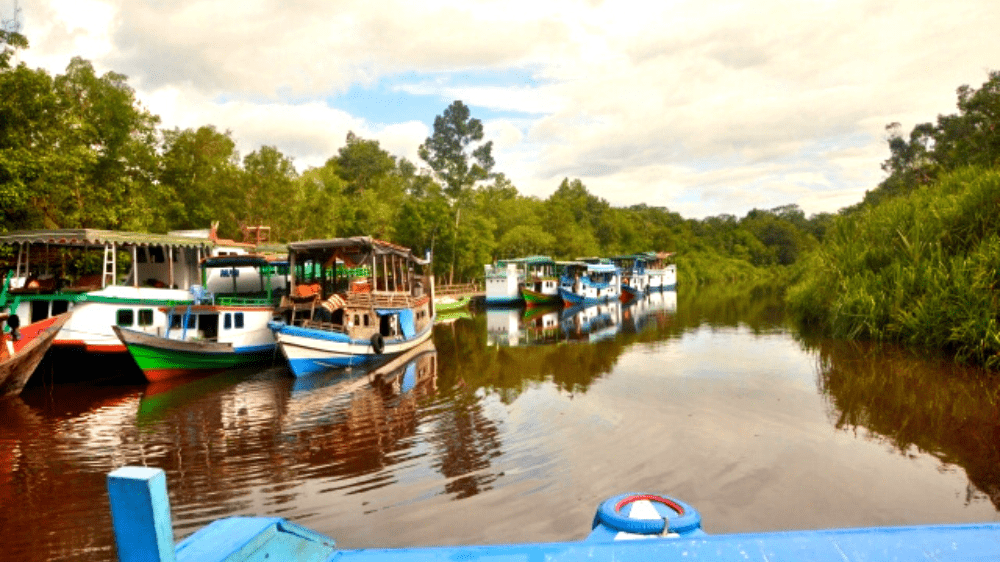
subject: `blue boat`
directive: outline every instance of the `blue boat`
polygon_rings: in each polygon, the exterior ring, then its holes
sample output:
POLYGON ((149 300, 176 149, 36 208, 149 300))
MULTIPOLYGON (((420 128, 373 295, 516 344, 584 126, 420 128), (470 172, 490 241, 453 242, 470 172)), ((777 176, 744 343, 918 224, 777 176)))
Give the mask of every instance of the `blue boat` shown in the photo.
POLYGON ((108 486, 118 557, 122 562, 136 560, 164 562, 227 562, 274 561, 297 562, 449 561, 460 560, 499 561, 548 561, 591 560, 629 562, 656 560, 758 562, 799 561, 824 562, 982 560, 996 560, 1000 554, 1000 523, 993 523, 792 531, 708 536, 701 528, 701 516, 693 506, 670 496, 646 493, 626 493, 606 499, 598 505, 589 536, 582 541, 574 542, 354 550, 338 549, 333 539, 278 517, 233 517, 217 520, 174 545, 165 474, 161 469, 142 467, 123 467, 108 475, 108 486))
POLYGON ((622 292, 634 298, 640 297, 650 290, 650 283, 651 279, 650 275, 646 270, 647 262, 650 257, 646 254, 629 254, 610 257, 611 261, 618 267, 621 275, 621 284, 622 292))
POLYGON ((572 262, 565 262, 561 264, 564 272, 560 281, 559 293, 566 306, 598 304, 613 299, 619 299, 621 295, 620 271, 616 266, 608 261, 595 258, 582 258, 572 262))
POLYGON ((379 361, 413 349, 431 337, 435 311, 433 301, 433 276, 429 270, 429 262, 418 258, 407 248, 368 237, 353 237, 290 243, 288 247, 291 273, 290 294, 278 309, 284 320, 268 324, 294 376, 304 376, 330 369, 347 367, 379 361), (425 269, 423 276, 416 273, 418 266, 425 269))

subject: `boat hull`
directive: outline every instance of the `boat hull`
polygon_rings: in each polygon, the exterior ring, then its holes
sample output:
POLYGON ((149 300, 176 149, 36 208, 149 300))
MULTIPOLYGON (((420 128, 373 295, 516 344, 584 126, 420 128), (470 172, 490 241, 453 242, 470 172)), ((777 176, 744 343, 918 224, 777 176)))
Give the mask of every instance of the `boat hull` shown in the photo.
POLYGON ((64 313, 59 315, 27 326, 20 330, 22 337, 20 341, 13 343, 14 355, 0 361, 0 398, 19 394, 28 381, 54 340, 57 334, 69 318, 71 313, 64 313))
POLYGON ((197 341, 178 341, 130 330, 114 327, 116 332, 149 382, 157 382, 197 373, 207 374, 222 370, 244 366, 269 364, 275 358, 275 344, 236 347, 228 343, 197 341))
POLYGON ((466 308, 471 299, 469 296, 464 296, 458 300, 447 302, 435 301, 435 312, 447 312, 456 311, 466 308))
POLYGON ((282 323, 272 323, 271 327, 274 332, 279 347, 294 375, 300 377, 331 369, 347 367, 383 360, 412 349, 430 338, 432 333, 432 323, 409 339, 397 338, 386 338, 381 353, 377 353, 370 340, 351 339, 343 333, 289 325, 282 323))
POLYGON ((538 292, 524 287, 521 292, 526 305, 530 307, 537 306, 541 306, 559 303, 561 299, 559 294, 547 294, 538 292))
POLYGON ((613 296, 618 299, 618 294, 604 296, 597 298, 589 297, 585 297, 577 294, 564 288, 560 287, 560 296, 566 307, 577 306, 587 306, 606 302, 613 296))

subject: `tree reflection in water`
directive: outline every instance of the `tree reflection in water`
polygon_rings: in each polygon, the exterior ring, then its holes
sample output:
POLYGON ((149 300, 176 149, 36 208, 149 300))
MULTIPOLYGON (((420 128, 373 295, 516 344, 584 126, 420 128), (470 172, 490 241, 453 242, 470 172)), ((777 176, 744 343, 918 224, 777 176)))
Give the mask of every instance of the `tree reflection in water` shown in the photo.
MULTIPOLYGON (((831 417, 837 428, 846 430, 862 428, 883 437, 904 456, 914 448, 932 455, 944 463, 961 467, 974 487, 1000 510, 1000 378, 997 374, 957 365, 945 358, 938 359, 892 346, 881 346, 873 343, 826 340, 803 340, 806 346, 819 352, 818 386, 829 399, 831 417)), ((966 503, 975 499, 977 492, 970 488, 966 503)))

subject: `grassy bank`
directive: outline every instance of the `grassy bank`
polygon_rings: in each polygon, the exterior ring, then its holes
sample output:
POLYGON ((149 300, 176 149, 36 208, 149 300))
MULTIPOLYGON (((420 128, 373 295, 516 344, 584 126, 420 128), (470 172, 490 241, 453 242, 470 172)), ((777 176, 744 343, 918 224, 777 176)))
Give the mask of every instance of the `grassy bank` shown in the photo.
POLYGON ((1000 172, 967 167, 946 175, 934 183, 851 216, 838 217, 821 246, 800 264, 800 278, 789 290, 786 298, 795 317, 836 337, 888 341, 948 350, 960 360, 1000 369, 1000 302, 1000 172))

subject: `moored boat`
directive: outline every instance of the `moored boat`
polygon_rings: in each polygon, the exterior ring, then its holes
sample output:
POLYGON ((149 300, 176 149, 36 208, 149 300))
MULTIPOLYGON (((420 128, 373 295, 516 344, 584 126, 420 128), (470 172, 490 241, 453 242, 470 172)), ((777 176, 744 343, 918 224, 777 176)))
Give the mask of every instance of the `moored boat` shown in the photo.
MULTIPOLYGON (((113 327, 115 333, 128 350, 148 381, 155 382, 199 372, 206 373, 247 365, 265 365, 273 359, 276 343, 268 324, 272 319, 276 303, 271 274, 277 265, 258 255, 234 255, 206 258, 202 263, 203 278, 207 278, 209 270, 227 272, 231 283, 231 293, 199 293, 197 304, 168 307, 165 311, 168 318, 166 329, 157 333, 148 333, 118 326, 113 327), (236 284, 239 270, 259 272, 259 283, 247 283, 246 274, 242 284, 236 284)), ((226 288, 224 284, 215 286, 220 290, 226 288)))
POLYGON ((620 272, 614 264, 594 258, 586 258, 573 262, 566 263, 560 283, 559 292, 565 306, 586 305, 595 304, 619 298, 621 294, 620 281, 620 272))
POLYGON ((10 329, 10 333, 4 333, 0 328, 0 398, 19 394, 26 384, 51 345, 56 335, 72 314, 66 312, 59 315, 36 322, 24 327, 20 327, 20 321, 18 315, 0 314, 0 322, 6 322, 10 329))
POLYGON ((649 290, 674 290, 676 287, 676 264, 672 262, 674 254, 669 252, 645 252, 644 255, 647 256, 646 271, 649 277, 649 290))
POLYGON ((434 320, 433 277, 429 272, 418 276, 416 267, 429 267, 429 262, 416 257, 408 248, 368 237, 354 237, 289 243, 290 295, 284 299, 279 310, 284 319, 270 324, 280 349, 296 377, 332 368, 351 366, 388 357, 409 350, 430 337, 434 320))
POLYGON ((15 263, 0 295, 0 310, 6 308, 30 323, 69 311, 74 312, 52 343, 55 349, 80 349, 89 354, 124 354, 127 350, 114 333, 113 325, 153 334, 162 333, 166 328, 166 309, 176 305, 194 304, 198 294, 205 292, 206 280, 199 275, 199 261, 215 253, 246 253, 248 244, 217 240, 207 231, 154 234, 88 229, 53 230, 12 232, 0 236, 0 244, 14 249, 15 263), (79 263, 97 263, 100 270, 80 268, 79 263))
POLYGON ((650 276, 646 269, 647 256, 644 254, 633 254, 629 255, 624 255, 614 256, 610 259, 619 269, 621 277, 621 283, 622 297, 628 295, 634 298, 640 297, 650 290, 650 276))
POLYGON ((529 256, 529 257, 499 260, 493 265, 485 264, 485 301, 488 306, 505 306, 518 305, 527 298, 523 291, 526 287, 541 299, 558 298, 555 263, 549 256, 529 256))
POLYGON ((446 312, 453 312, 461 310, 467 307, 471 300, 471 296, 465 295, 457 298, 448 296, 438 297, 435 300, 435 308, 438 314, 446 312))

